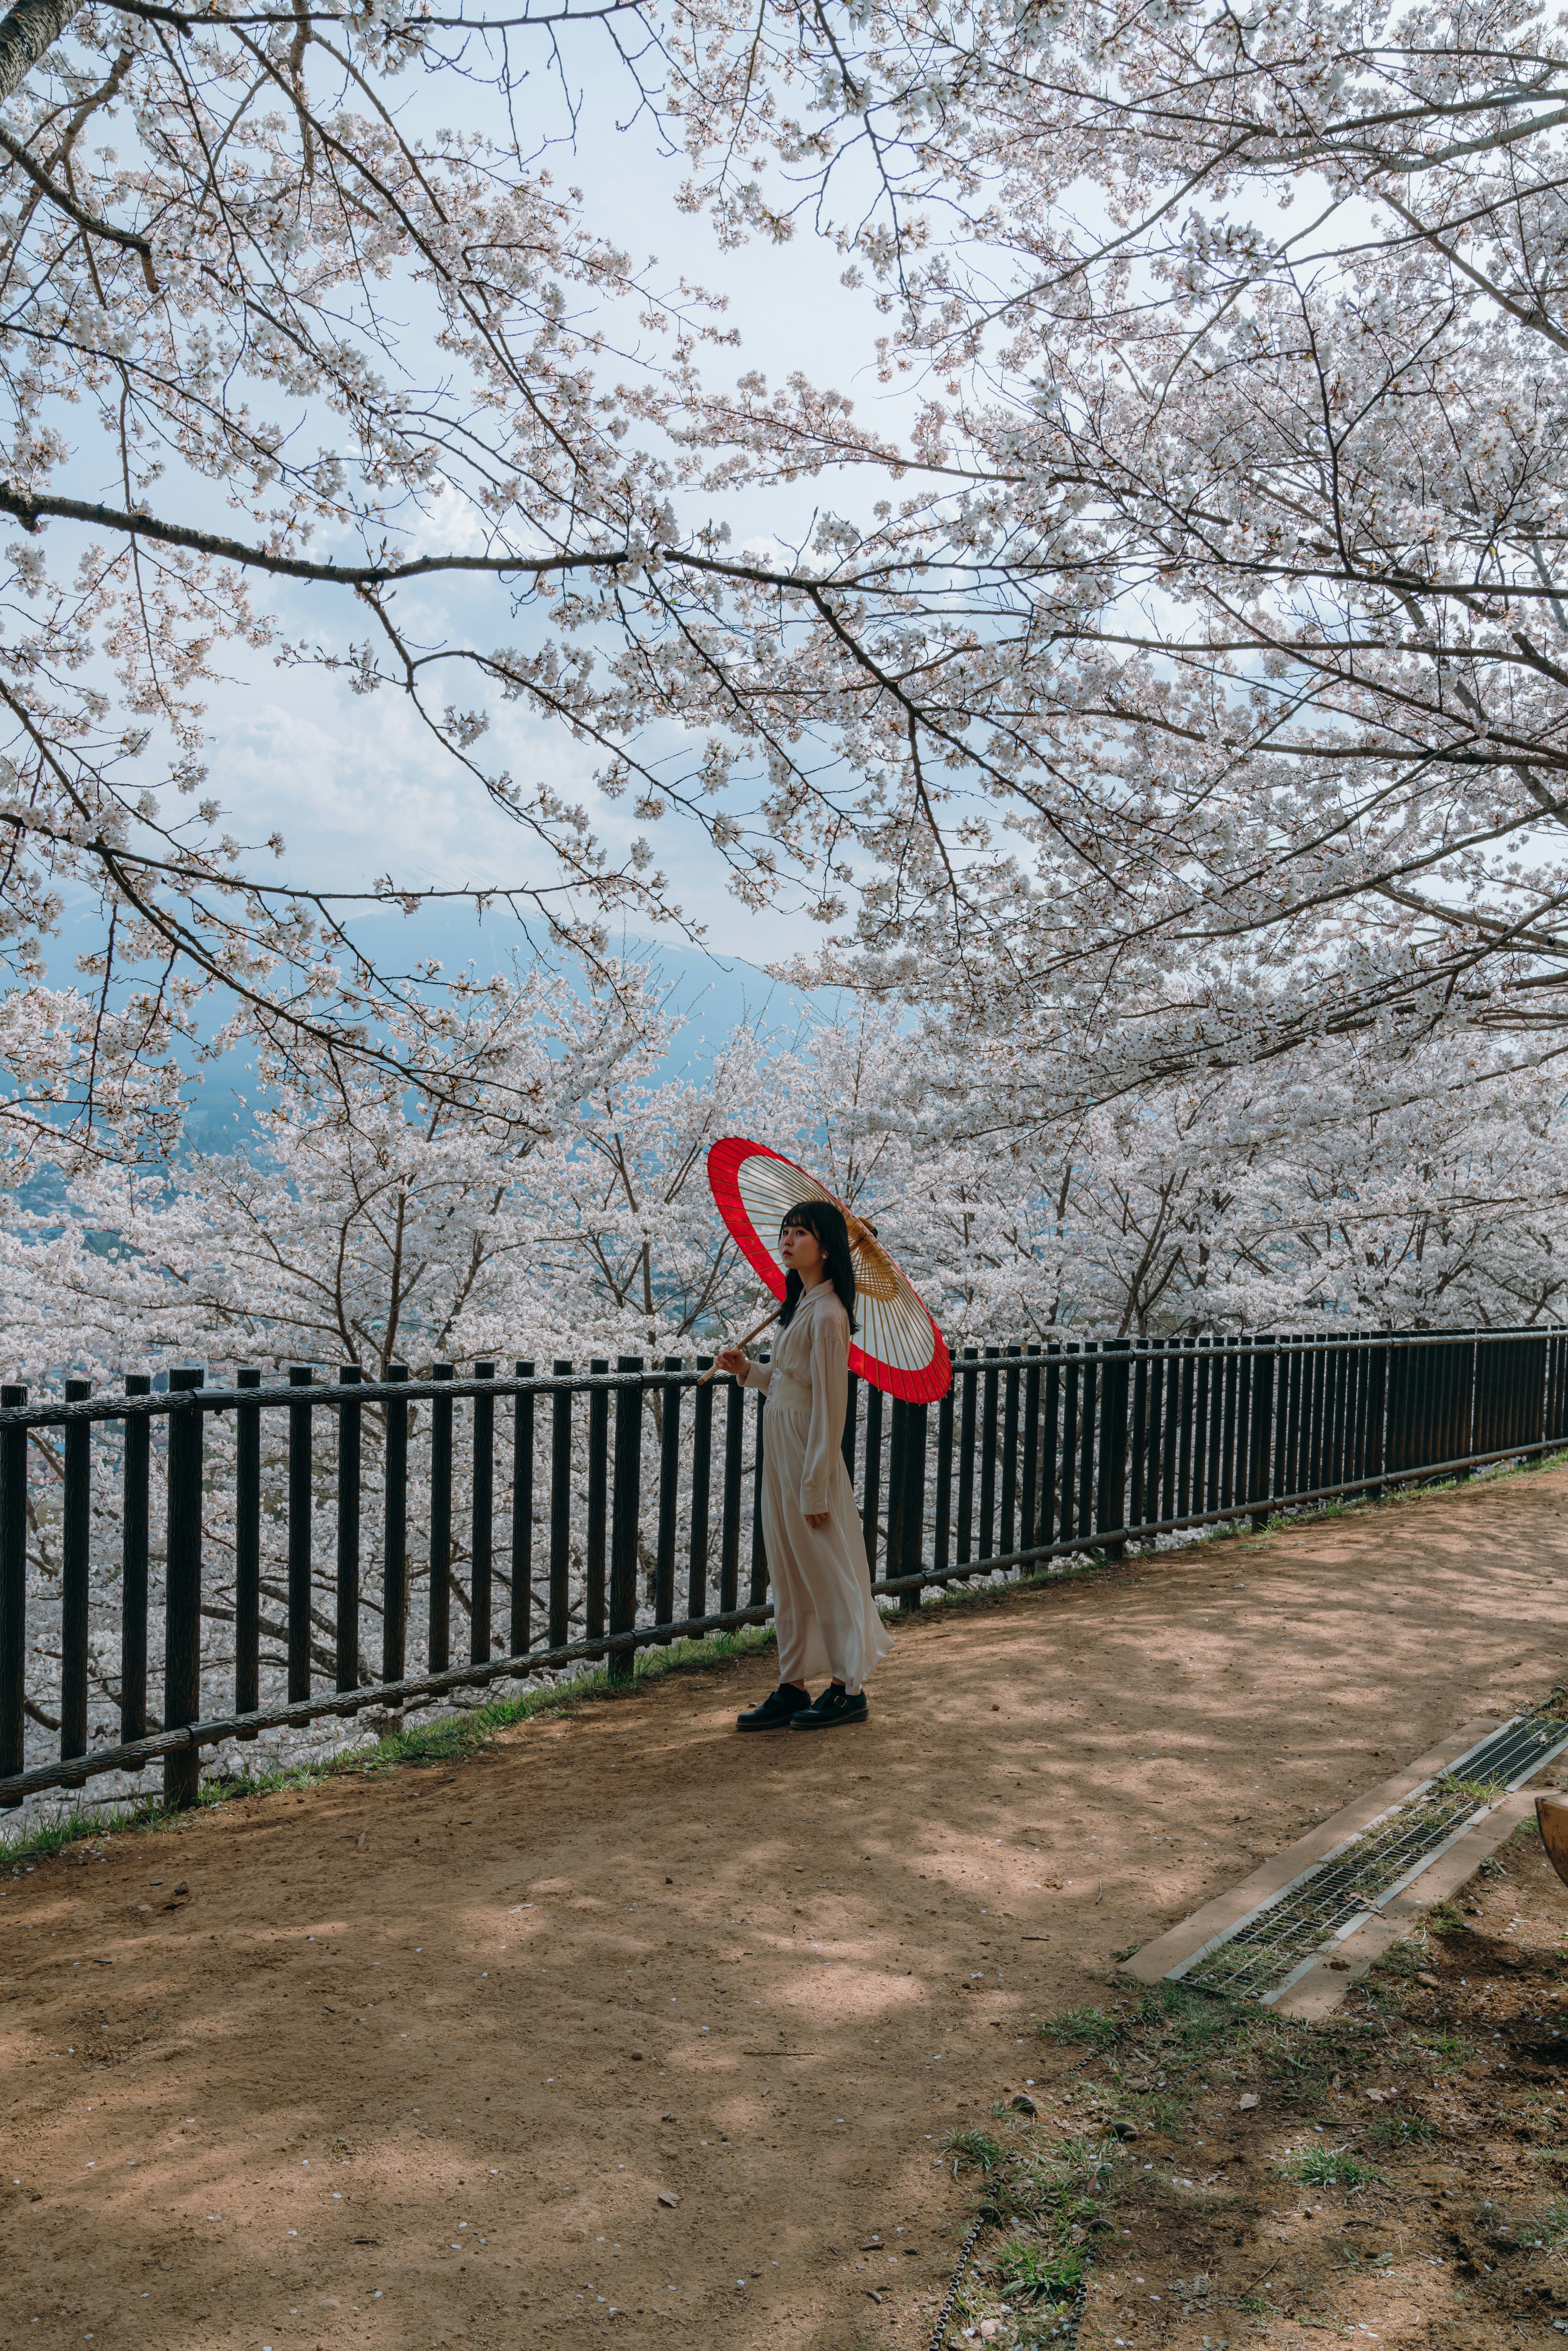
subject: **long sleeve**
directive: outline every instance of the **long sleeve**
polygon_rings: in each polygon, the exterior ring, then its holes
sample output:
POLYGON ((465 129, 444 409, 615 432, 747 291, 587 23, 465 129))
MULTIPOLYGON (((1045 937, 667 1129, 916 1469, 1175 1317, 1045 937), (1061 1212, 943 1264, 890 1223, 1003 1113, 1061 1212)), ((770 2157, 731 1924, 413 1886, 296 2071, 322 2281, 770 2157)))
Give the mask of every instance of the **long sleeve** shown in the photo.
POLYGON ((849 1332, 848 1317, 836 1299, 815 1307, 812 1317, 810 1370, 812 1405, 802 1464, 800 1508, 811 1515, 830 1510, 834 1461, 841 1447, 847 1407, 849 1332))
POLYGON ((767 1393, 772 1375, 773 1365, 749 1361, 740 1381, 742 1386, 767 1393))

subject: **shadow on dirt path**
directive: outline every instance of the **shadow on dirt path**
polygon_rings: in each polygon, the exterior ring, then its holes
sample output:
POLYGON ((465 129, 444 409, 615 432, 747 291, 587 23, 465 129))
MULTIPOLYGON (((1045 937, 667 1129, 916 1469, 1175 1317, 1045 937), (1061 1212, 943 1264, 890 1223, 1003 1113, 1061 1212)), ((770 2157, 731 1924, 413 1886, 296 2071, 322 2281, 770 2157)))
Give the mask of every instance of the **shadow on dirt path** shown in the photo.
MULTIPOLYGON (((766 1658, 669 1677, 621 1699, 524 1723, 468 1761, 237 1801, 158 1834, 120 1834, 9 1880, 4 1896, 6 2280, 0 2345, 205 2351, 623 2338, 690 2346, 925 2345, 967 2217, 942 2140, 1056 2066, 1037 2020, 1106 1994, 1112 1957, 1173 1923, 1303 1827, 1475 1714, 1538 1699, 1561 1674, 1568 1472, 1499 1479, 1161 1556, 1050 1589, 901 1621, 863 1729, 737 1740, 731 1722, 772 1680, 766 1658)), ((1203 2341, 1164 2302, 1147 2304, 1136 2340, 1203 2341)))

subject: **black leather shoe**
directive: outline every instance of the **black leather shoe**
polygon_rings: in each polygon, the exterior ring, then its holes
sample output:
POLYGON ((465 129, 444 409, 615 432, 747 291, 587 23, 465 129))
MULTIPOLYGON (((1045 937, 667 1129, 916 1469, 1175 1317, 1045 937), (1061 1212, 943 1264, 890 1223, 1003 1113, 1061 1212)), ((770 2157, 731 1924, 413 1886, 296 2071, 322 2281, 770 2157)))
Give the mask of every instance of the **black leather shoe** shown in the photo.
POLYGON ((863 1692, 853 1695, 830 1685, 812 1705, 793 1715, 789 1725, 791 1729, 811 1730, 864 1722, 868 1718, 868 1707, 863 1692))
POLYGON ((763 1731, 785 1727, 802 1710, 810 1706, 810 1698, 795 1687, 779 1686, 761 1705, 737 1715, 737 1729, 743 1732, 763 1731))

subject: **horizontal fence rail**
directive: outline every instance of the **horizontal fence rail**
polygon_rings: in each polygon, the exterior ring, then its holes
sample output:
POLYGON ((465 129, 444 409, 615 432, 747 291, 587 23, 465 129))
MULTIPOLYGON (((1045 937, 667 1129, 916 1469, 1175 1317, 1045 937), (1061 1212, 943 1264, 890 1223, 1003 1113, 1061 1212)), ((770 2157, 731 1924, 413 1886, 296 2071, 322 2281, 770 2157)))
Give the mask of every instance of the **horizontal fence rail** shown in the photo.
MULTIPOLYGON (((433 1365, 427 1378, 393 1365, 383 1382, 298 1366, 272 1384, 244 1366, 223 1386, 189 1366, 96 1395, 79 1379, 36 1402, 21 1385, 0 1386, 0 1804, 160 1761, 167 1802, 193 1800, 204 1747, 603 1658, 613 1682, 631 1679, 637 1647, 764 1622, 772 1614, 760 1510, 766 1426, 760 1395, 703 1381, 710 1362, 621 1356, 616 1365, 433 1365)), ((967 1347, 939 1404, 911 1405, 852 1379, 843 1443, 878 1593, 917 1607, 922 1589, 1247 1517, 1540 1453, 1568 1440, 1568 1331, 1527 1329, 967 1347)))

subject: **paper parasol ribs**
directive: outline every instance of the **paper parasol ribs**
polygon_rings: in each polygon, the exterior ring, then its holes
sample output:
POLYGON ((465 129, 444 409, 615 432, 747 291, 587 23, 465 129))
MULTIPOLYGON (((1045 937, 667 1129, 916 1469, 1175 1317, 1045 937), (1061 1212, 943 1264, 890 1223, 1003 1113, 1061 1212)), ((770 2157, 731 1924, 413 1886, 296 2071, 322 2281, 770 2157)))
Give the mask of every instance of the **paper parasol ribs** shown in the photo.
POLYGON ((746 1137, 724 1137, 710 1149, 706 1166, 718 1211, 749 1263, 777 1298, 783 1300, 786 1274, 775 1250, 780 1224, 788 1209, 809 1201, 830 1202, 845 1216, 856 1275, 858 1334, 850 1348, 850 1369, 873 1385, 906 1402, 928 1402, 945 1395, 951 1383, 951 1363, 946 1346, 925 1305, 877 1238, 832 1192, 792 1161, 746 1137))

